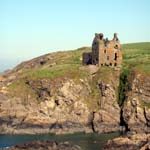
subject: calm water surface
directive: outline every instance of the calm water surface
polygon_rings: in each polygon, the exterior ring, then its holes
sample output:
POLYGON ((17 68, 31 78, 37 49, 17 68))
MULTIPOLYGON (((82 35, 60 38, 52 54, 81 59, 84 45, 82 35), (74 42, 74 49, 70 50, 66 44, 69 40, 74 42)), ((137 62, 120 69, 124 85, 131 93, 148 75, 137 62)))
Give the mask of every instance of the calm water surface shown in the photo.
POLYGON ((40 135, 0 135, 0 149, 14 145, 23 143, 31 141, 40 140, 48 140, 60 142, 68 141, 73 144, 75 144, 81 146, 83 150, 100 150, 102 147, 106 142, 106 141, 115 137, 117 137, 121 134, 120 133, 116 133, 102 134, 97 134, 93 133, 91 134, 77 133, 79 134, 61 135, 52 135, 48 134, 40 135))

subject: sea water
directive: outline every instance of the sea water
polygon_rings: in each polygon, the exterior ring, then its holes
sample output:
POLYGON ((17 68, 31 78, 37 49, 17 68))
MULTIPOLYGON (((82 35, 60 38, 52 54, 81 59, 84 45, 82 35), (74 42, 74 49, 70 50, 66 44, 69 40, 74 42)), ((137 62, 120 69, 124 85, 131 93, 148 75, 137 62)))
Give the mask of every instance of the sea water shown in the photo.
POLYGON ((59 142, 63 142, 67 141, 71 143, 72 144, 78 145, 84 150, 100 150, 108 140, 113 138, 116 137, 117 137, 121 134, 118 132, 114 133, 104 134, 98 134, 94 133, 90 134, 79 133, 75 134, 61 135, 52 135, 48 134, 40 135, 0 135, 0 149, 2 149, 5 147, 9 147, 18 144, 20 144, 32 141, 41 140, 47 140, 59 142))

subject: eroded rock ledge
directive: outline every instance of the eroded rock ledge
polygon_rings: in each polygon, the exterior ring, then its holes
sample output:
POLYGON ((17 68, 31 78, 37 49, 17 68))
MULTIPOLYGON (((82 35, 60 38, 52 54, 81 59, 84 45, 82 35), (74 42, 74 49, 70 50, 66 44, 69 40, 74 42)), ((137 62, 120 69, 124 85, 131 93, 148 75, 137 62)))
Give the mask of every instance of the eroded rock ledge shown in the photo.
POLYGON ((82 150, 80 146, 76 145, 73 145, 68 142, 59 143, 50 141, 38 141, 34 142, 26 143, 25 144, 13 146, 14 147, 7 148, 7 150, 82 150))
POLYGON ((125 137, 121 137, 113 139, 114 140, 109 140, 105 146, 104 146, 103 150, 127 150, 125 149, 132 150, 149 150, 150 148, 150 134, 136 134, 132 135, 129 135, 125 137))

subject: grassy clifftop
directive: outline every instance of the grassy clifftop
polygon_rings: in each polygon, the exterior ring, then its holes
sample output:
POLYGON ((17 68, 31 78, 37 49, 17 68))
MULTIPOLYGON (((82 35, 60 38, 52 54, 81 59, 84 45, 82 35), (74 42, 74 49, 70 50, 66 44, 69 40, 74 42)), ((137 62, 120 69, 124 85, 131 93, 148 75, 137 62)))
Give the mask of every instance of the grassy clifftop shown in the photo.
MULTIPOLYGON (((82 53, 85 52, 91 51, 91 47, 83 47, 72 51, 68 51, 51 53, 35 58, 29 61, 25 62, 22 63, 12 70, 12 74, 18 78, 22 79, 35 80, 46 78, 51 79, 68 77, 69 78, 80 80, 81 78, 85 78, 89 76, 89 72, 85 70, 80 69, 82 66, 82 53)), ((144 43, 138 43, 124 44, 122 45, 123 59, 122 69, 130 70, 135 69, 142 72, 150 74, 150 42, 146 42, 144 43)), ((108 69, 112 72, 112 69, 108 68, 106 70, 104 66, 104 69, 101 68, 101 77, 105 77, 106 71, 108 72, 108 69)))
MULTIPOLYGON (((24 76, 29 76, 33 78, 41 78, 48 77, 53 78, 64 75, 69 72, 74 72, 78 70, 82 65, 82 53, 90 51, 91 47, 84 47, 71 51, 57 52, 48 54, 23 63, 17 66, 14 70, 15 72, 19 72, 24 76)), ((142 71, 148 73, 150 72, 150 66, 149 68, 150 62, 150 42, 147 42, 143 43, 122 44, 123 60, 123 65, 122 63, 123 68, 133 69, 134 68, 140 71, 142 71)))

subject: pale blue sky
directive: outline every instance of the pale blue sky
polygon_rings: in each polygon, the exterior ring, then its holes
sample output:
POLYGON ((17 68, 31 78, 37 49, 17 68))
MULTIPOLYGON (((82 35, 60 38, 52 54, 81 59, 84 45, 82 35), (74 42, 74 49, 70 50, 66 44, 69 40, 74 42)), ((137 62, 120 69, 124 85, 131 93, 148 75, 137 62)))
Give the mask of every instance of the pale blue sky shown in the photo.
POLYGON ((112 38, 114 32, 117 32, 122 43, 140 42, 145 41, 150 41, 150 0, 0 0, 0 71, 11 67, 24 60, 32 58, 36 56, 58 50, 66 50, 78 48, 84 46, 90 46, 95 32, 103 32, 106 37, 112 38))

